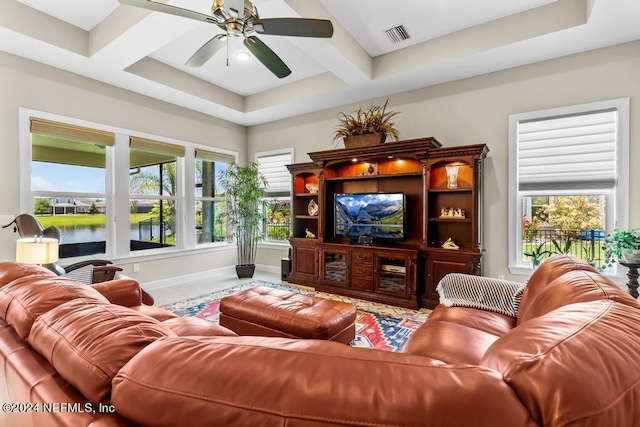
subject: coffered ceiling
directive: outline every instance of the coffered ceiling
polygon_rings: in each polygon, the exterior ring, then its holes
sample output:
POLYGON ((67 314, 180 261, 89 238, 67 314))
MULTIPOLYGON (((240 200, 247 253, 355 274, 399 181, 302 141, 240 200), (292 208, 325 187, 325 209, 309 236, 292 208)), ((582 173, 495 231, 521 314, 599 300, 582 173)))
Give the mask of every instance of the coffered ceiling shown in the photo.
MULTIPOLYGON (((240 38, 231 38, 226 49, 219 50, 203 67, 194 68, 183 65, 203 43, 222 31, 215 25, 120 4, 117 0, 3 0, 0 4, 0 50, 59 68, 239 124, 251 125, 351 103, 365 103, 391 94, 640 39, 640 0, 401 0, 394 2, 379 0, 253 0, 262 18, 297 17, 330 19, 335 27, 332 39, 317 39, 260 35, 261 39, 282 58, 293 72, 280 80, 253 57, 243 61, 236 55, 245 49, 240 38), (409 39, 394 42, 385 31, 400 26, 409 39)), ((157 0, 168 4, 209 14, 212 0, 157 0)))

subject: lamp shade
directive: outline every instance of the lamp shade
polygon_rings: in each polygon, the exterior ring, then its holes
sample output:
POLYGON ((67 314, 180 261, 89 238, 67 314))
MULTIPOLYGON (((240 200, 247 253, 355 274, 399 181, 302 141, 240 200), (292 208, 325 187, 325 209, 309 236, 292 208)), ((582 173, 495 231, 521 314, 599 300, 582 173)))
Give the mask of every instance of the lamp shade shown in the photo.
POLYGON ((59 256, 59 244, 57 239, 49 238, 33 237, 35 238, 21 238, 16 241, 16 261, 20 263, 39 264, 48 264, 57 261, 59 256))

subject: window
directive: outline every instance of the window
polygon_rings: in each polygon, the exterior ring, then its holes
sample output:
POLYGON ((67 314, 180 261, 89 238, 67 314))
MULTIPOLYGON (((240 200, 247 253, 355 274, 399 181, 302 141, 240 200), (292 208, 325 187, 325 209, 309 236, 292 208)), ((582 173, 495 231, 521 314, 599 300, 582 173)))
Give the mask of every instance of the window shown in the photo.
POLYGON ((256 153, 256 159, 260 173, 264 175, 268 184, 266 191, 268 197, 265 204, 265 222, 262 228, 263 240, 269 242, 288 242, 290 235, 291 219, 290 215, 291 209, 291 176, 286 165, 292 163, 293 154, 291 150, 285 151, 276 151, 256 153))
POLYGON ((107 152, 114 144, 115 134, 36 118, 30 118, 31 145, 31 189, 33 211, 43 227, 56 226, 61 230, 60 258, 71 257, 81 253, 88 255, 106 253, 106 184, 107 152), (83 223, 85 227, 77 227, 78 223, 83 223))
POLYGON ((110 259, 125 258, 134 253, 145 256, 182 249, 196 249, 199 243, 227 244, 223 199, 218 198, 215 174, 235 159, 235 153, 210 147, 206 150, 192 144, 140 135, 136 133, 20 108, 20 184, 21 192, 20 211, 34 213, 43 226, 56 225, 61 229, 60 257, 67 258, 100 255, 110 259))
POLYGON ((219 182, 219 174, 226 172, 227 165, 233 162, 234 158, 230 156, 203 150, 196 150, 195 177, 195 193, 196 201, 195 210, 196 240, 197 244, 226 241, 227 237, 226 215, 225 211, 226 201, 219 182))
POLYGON ((531 264, 531 253, 537 249, 570 254, 589 261, 600 268, 605 260, 602 245, 604 236, 615 227, 626 227, 628 219, 628 99, 617 100, 510 116, 510 176, 509 219, 509 268, 514 273, 525 273, 531 264))
POLYGON ((130 137, 130 171, 129 175, 130 187, 130 222, 131 226, 130 247, 132 251, 175 246, 177 241, 176 219, 179 178, 177 160, 185 156, 185 148, 180 146, 136 137, 130 137))

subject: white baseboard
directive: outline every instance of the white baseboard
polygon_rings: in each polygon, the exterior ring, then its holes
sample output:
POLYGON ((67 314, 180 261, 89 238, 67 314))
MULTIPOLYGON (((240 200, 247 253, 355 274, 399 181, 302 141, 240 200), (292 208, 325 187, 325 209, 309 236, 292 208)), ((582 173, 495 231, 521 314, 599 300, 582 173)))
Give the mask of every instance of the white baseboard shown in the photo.
POLYGON ((212 278, 224 274, 235 273, 235 266, 229 266, 220 268, 193 273, 147 282, 144 283, 144 289, 149 291, 176 285, 176 283, 184 283, 197 280, 212 278))
MULTIPOLYGON (((144 290, 151 291, 166 287, 173 286, 177 283, 186 283, 192 281, 213 278, 225 274, 235 274, 235 266, 228 266, 179 276, 146 282, 144 284, 144 290)), ((280 274, 280 267, 272 266, 268 265, 256 264, 256 271, 260 271, 278 274, 280 274)))

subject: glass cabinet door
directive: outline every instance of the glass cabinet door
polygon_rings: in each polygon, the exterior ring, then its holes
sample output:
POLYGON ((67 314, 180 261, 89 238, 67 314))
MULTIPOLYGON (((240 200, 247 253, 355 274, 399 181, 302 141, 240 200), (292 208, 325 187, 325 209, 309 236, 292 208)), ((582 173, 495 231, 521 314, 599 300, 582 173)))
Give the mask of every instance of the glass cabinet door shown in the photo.
POLYGON ((335 285, 347 287, 348 282, 348 270, 347 251, 326 249, 321 250, 321 275, 323 282, 335 285))
POLYGON ((408 296, 408 282, 407 278, 409 266, 408 258, 404 256, 376 256, 376 281, 375 279, 376 292, 405 297, 408 296))

